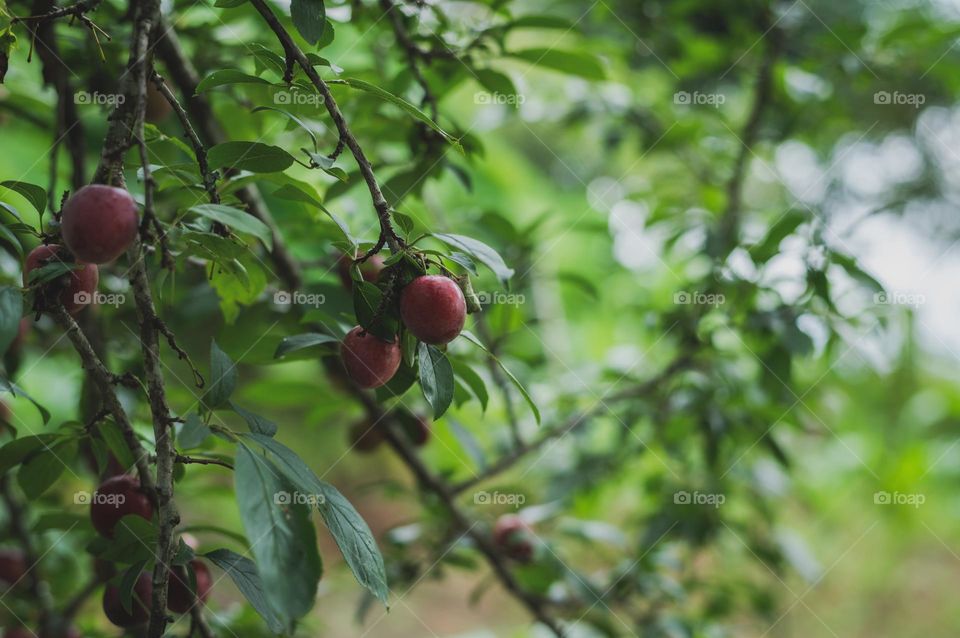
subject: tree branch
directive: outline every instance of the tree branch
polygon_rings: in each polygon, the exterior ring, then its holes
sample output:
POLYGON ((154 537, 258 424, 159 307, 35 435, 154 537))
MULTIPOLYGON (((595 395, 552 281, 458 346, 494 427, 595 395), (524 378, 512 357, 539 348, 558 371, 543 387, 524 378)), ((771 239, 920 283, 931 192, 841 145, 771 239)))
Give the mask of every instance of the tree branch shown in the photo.
MULTIPOLYGON (((173 501, 173 473, 175 452, 172 435, 172 422, 166 399, 159 349, 158 320, 147 277, 143 245, 140 237, 136 237, 127 254, 130 265, 130 281, 135 300, 150 409, 152 417, 156 450, 156 471, 155 494, 158 511, 158 537, 152 581, 153 587, 148 638, 159 638, 164 634, 167 623, 167 588, 172 550, 173 529, 180 520, 173 501)), ((124 100, 118 103, 112 114, 95 180, 116 185, 123 185, 123 157, 137 139, 143 145, 143 121, 145 113, 147 79, 151 71, 150 52, 151 35, 160 22, 160 0, 140 0, 133 3, 133 24, 127 68, 122 83, 124 100)), ((148 163, 142 155, 145 193, 144 221, 146 226, 153 216, 152 199, 153 184, 148 163)))
POLYGON ((380 234, 394 253, 399 251, 403 244, 392 225, 389 206, 383 194, 370 163, 356 138, 351 131, 326 83, 322 79, 301 50, 271 10, 263 0, 249 0, 274 32, 285 52, 287 59, 297 63, 324 99, 324 104, 338 131, 340 138, 350 150, 356 160, 361 174, 369 190, 380 224, 380 234))
MULTIPOLYGON (((173 28, 165 22, 161 22, 162 35, 157 44, 157 55, 162 59, 170 77, 185 99, 185 108, 196 127, 200 137, 208 144, 213 145, 228 141, 207 99, 196 91, 200 78, 189 59, 184 52, 173 28)), ((273 248, 269 254, 279 277, 291 291, 299 289, 302 282, 299 265, 289 252, 280 231, 255 185, 250 184, 235 192, 248 212, 268 226, 273 238, 273 248)))
POLYGON ((773 70, 782 48, 782 32, 775 26, 770 28, 765 39, 767 49, 758 71, 751 109, 740 135, 741 147, 735 160, 733 172, 727 183, 727 204, 721 217, 718 229, 718 247, 724 257, 732 250, 739 232, 742 203, 742 195, 743 185, 753 148, 759 136, 760 122, 772 98, 773 70))
POLYGON ((180 121, 186 135, 194 151, 203 182, 211 203, 220 204, 220 197, 216 187, 216 174, 210 170, 207 160, 207 151, 193 127, 187 114, 179 102, 167 86, 164 80, 158 73, 154 72, 151 78, 158 90, 170 105, 180 121))
POLYGON ((40 14, 36 15, 12 18, 11 24, 16 24, 22 22, 33 21, 46 22, 65 17, 84 19, 86 13, 95 10, 102 0, 83 0, 72 5, 60 8, 53 8, 40 14))
POLYGON ((688 355, 680 355, 659 374, 648 380, 618 393, 614 393, 604 398, 595 406, 570 416, 560 425, 545 431, 537 438, 516 448, 500 458, 479 475, 455 485, 451 489, 451 493, 458 495, 510 469, 518 462, 528 455, 542 448, 548 443, 579 429, 595 418, 609 411, 611 404, 647 397, 658 389, 678 372, 692 365, 692 358, 688 355))
POLYGON ((380 0, 380 6, 389 19, 397 41, 404 50, 412 76, 423 91, 423 104, 429 105, 431 117, 435 122, 438 118, 438 105, 437 100, 421 70, 418 61, 424 55, 422 51, 410 37, 400 12, 390 0, 380 0))
POLYGON ((210 458, 194 457, 177 454, 174 460, 179 463, 186 464, 217 465, 232 470, 234 469, 233 464, 223 460, 210 458))
POLYGON ((204 618, 202 605, 196 604, 190 608, 191 622, 188 636, 191 637, 197 632, 202 638, 214 638, 214 634, 204 618))
POLYGON ((53 312, 54 319, 74 346, 81 359, 82 365, 93 380, 104 402, 104 406, 120 429, 127 445, 133 455, 142 487, 156 503, 156 488, 148 463, 148 454, 141 444, 131 423, 118 398, 113 386, 113 376, 106 368, 73 318, 62 306, 58 306, 53 312))
POLYGON ((423 487, 438 497, 457 527, 472 540, 507 591, 526 607, 530 614, 560 638, 567 634, 558 621, 549 615, 543 602, 540 598, 524 590, 513 576, 505 560, 484 530, 478 530, 476 524, 456 503, 456 496, 444 481, 434 476, 420 459, 402 434, 398 433, 401 427, 392 416, 384 412, 374 399, 351 383, 351 392, 364 407, 371 422, 385 425, 383 432, 387 441, 423 487))

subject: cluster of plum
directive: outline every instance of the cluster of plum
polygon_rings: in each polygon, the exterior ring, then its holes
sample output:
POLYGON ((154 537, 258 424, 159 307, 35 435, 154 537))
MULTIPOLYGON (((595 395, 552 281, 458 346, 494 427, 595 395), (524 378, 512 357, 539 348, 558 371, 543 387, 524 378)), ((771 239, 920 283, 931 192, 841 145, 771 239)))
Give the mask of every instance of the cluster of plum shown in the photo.
MULTIPOLYGON (((399 305, 400 316, 407 330, 421 342, 433 345, 442 345, 448 343, 458 336, 463 328, 467 312, 466 301, 458 284, 451 278, 440 275, 422 275, 415 278, 400 290, 399 305)), ((372 389, 385 385, 396 373, 403 358, 399 340, 396 336, 389 342, 366 331, 360 326, 356 326, 345 336, 341 349, 341 357, 347 374, 361 388, 372 389)), ((375 281, 379 275, 384 261, 378 256, 373 256, 362 265, 361 274, 367 281, 375 281)), ((349 271, 350 259, 346 258, 339 261, 340 275, 346 286, 351 287, 349 271)))
MULTIPOLYGON (((414 279, 400 291, 400 315, 405 327, 419 340, 430 345, 444 345, 457 337, 463 329, 467 310, 464 295, 458 284, 448 276, 424 275, 414 279)), ((346 335, 341 348, 341 357, 347 374, 360 388, 373 389, 386 384, 398 370, 402 355, 398 339, 385 341, 357 326, 346 335)), ((519 516, 507 514, 497 519, 492 532, 493 543, 505 556, 520 563, 529 563, 534 559, 535 535, 531 527, 519 516)), ((383 434, 378 425, 365 420, 351 426, 350 435, 352 446, 360 452, 371 452, 383 442, 383 434)), ((423 445, 429 437, 429 421, 418 415, 412 419, 401 419, 408 438, 415 446, 423 445)), ((360 273, 364 280, 371 282, 378 281, 385 260, 377 254, 361 264, 360 273)), ((350 269, 352 260, 346 254, 338 261, 338 274, 346 289, 352 289, 350 269)))
MULTIPOLYGON (((154 506, 140 487, 139 479, 125 474, 109 477, 101 484, 91 504, 90 514, 92 523, 97 532, 107 538, 113 539, 116 526, 124 516, 133 515, 151 520, 154 506)), ((153 587, 149 573, 141 573, 133 588, 132 604, 129 613, 123 606, 119 589, 116 585, 107 583, 103 595, 103 611, 113 625, 125 628, 141 625, 148 620, 153 587)), ((189 565, 195 575, 196 591, 190 589, 190 579, 184 566, 171 567, 168 589, 168 610, 177 613, 188 613, 197 601, 205 603, 212 587, 212 576, 207 566, 199 560, 192 560, 189 565)), ((24 554, 18 550, 4 548, 0 553, 0 581, 10 587, 20 584, 28 570, 24 554)), ((105 583, 117 575, 113 565, 98 558, 94 567, 97 577, 105 583)), ((4 638, 32 638, 35 634, 22 626, 5 630, 4 638)), ((65 638, 80 638, 79 632, 72 627, 59 634, 65 638)), ((193 548, 196 541, 184 534, 184 541, 193 548)), ((48 638, 44 633, 39 638, 48 638)))
POLYGON ((136 201, 125 189, 99 184, 91 184, 80 189, 67 200, 63 207, 60 228, 63 245, 53 244, 38 246, 27 255, 23 276, 25 287, 29 282, 29 272, 48 264, 57 262, 74 263, 77 267, 69 273, 59 292, 58 299, 72 315, 85 308, 82 298, 92 296, 99 282, 98 264, 109 263, 125 252, 137 234, 139 222, 136 201))
MULTIPOLYGON (((120 474, 106 479, 98 488, 91 502, 90 515, 93 526, 100 535, 109 539, 114 538, 116 526, 124 516, 132 515, 151 520, 154 512, 153 504, 143 491, 137 478, 126 474, 120 474)), ((132 604, 129 612, 122 606, 119 587, 108 583, 103 596, 103 611, 113 625, 126 628, 144 624, 148 619, 153 586, 150 574, 146 573, 140 574, 134 586, 132 604)), ((170 611, 181 614, 189 612, 196 602, 205 603, 212 587, 212 577, 208 567, 200 560, 195 559, 188 563, 195 576, 196 591, 191 590, 187 570, 182 566, 172 567, 170 571, 167 606, 170 611)), ((98 559, 95 570, 102 580, 110 580, 115 574, 112 565, 98 559)), ((195 549, 196 542, 185 534, 183 542, 195 549)))

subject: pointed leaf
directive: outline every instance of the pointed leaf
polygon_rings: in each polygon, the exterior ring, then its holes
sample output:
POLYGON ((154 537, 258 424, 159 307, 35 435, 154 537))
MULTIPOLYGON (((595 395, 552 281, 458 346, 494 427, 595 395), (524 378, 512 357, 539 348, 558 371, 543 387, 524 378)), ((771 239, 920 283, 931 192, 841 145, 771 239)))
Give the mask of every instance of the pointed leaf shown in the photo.
POLYGON ((271 631, 275 633, 280 633, 284 631, 284 626, 271 606, 265 593, 263 583, 255 563, 247 558, 227 549, 219 549, 206 553, 204 556, 229 575, 239 590, 250 603, 257 612, 266 622, 271 631))
POLYGON ((441 417, 449 407, 454 395, 454 384, 453 371, 450 363, 445 354, 435 347, 421 342, 418 347, 419 373, 419 380, 425 397, 433 408, 435 419, 441 417))

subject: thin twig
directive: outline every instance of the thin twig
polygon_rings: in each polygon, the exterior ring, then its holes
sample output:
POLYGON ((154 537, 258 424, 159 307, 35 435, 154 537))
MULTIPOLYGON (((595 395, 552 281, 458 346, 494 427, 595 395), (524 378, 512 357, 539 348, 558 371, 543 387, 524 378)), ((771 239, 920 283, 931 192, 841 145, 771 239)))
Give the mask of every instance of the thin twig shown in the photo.
POLYGON ((404 51, 407 58, 409 70, 417 83, 423 91, 423 103, 429 107, 431 117, 435 122, 438 118, 438 105, 437 100, 420 68, 418 58, 425 58, 423 52, 412 40, 403 21, 403 17, 395 5, 389 0, 380 0, 380 5, 385 14, 389 17, 392 28, 398 43, 404 51))
POLYGON ((197 632, 203 638, 215 638, 215 636, 204 618, 202 605, 193 605, 190 610, 191 619, 190 630, 188 635, 192 637, 197 632))
POLYGON ((194 457, 177 454, 174 460, 178 463, 187 464, 216 465, 224 467, 233 471, 234 467, 232 463, 219 459, 198 457, 194 457))
MULTIPOLYGON (((152 577, 153 590, 147 638, 160 638, 165 632, 167 621, 167 591, 173 547, 172 540, 174 528, 180 521, 173 499, 174 449, 170 411, 167 402, 159 352, 158 318, 153 301, 146 269, 142 239, 138 235, 128 250, 130 281, 135 301, 149 402, 153 423, 157 467, 154 487, 158 513, 158 533, 155 564, 152 577)), ((123 157, 137 139, 141 144, 141 161, 143 165, 145 198, 144 219, 154 216, 152 204, 153 185, 143 140, 147 82, 152 71, 150 37, 160 22, 160 0, 140 0, 133 3, 133 23, 127 67, 123 81, 124 100, 118 103, 111 116, 95 181, 123 185, 123 157)))
MULTIPOLYGON (((200 137, 209 145, 219 144, 228 140, 209 103, 203 95, 197 92, 200 76, 185 53, 172 26, 166 22, 161 22, 162 35, 157 44, 157 55, 162 59, 172 81, 184 97, 184 106, 200 137)), ((273 249, 269 252, 270 259, 277 271, 277 275, 291 291, 298 290, 302 282, 299 264, 291 255, 279 229, 256 186, 251 184, 236 191, 236 195, 249 213, 267 225, 271 232, 273 249)))
POLYGON ((693 358, 687 355, 680 355, 660 373, 652 378, 620 392, 605 397, 597 405, 568 417, 563 423, 553 428, 544 430, 537 438, 518 447, 500 458, 475 477, 454 485, 450 490, 452 494, 458 495, 510 469, 518 462, 528 455, 542 448, 549 443, 581 428, 599 416, 609 411, 611 405, 624 401, 647 397, 659 389, 677 373, 692 365, 693 358))
POLYGON ((742 192, 750 157, 759 135, 760 122, 772 99, 773 70, 782 48, 782 33, 775 25, 769 31, 765 39, 767 50, 763 57, 759 68, 750 111, 739 139, 741 146, 734 163, 734 168, 726 187, 727 195, 727 203, 720 220, 718 230, 718 247, 721 255, 725 256, 734 247, 739 230, 742 211, 742 192))
POLYGON ((103 400, 105 409, 109 411, 124 437, 125 442, 133 455, 142 487, 151 499, 156 501, 156 488, 148 463, 148 456, 115 392, 112 381, 113 376, 106 368, 73 318, 61 305, 52 311, 54 319, 74 346, 80 357, 82 365, 95 383, 103 400))
POLYGON ((356 138, 351 131, 328 86, 321 78, 316 70, 264 0, 250 0, 253 5, 274 32, 284 50, 287 59, 295 61, 302 69, 311 82, 324 98, 324 104, 345 144, 349 148, 357 163, 361 174, 368 188, 380 223, 381 235, 394 253, 398 252, 404 245, 403 241, 397 234, 391 223, 390 209, 375 175, 372 166, 356 138))
POLYGON ((352 384, 351 391, 355 397, 365 408, 371 421, 385 426, 382 431, 386 440, 417 479, 420 484, 439 499, 457 527, 472 540, 505 588, 542 624, 560 638, 567 635, 560 623, 549 614, 541 598, 523 589, 510 570, 505 559, 493 544, 491 539, 485 531, 477 528, 476 524, 456 503, 456 496, 442 479, 435 477, 420 459, 400 431, 400 427, 389 414, 385 413, 373 398, 352 384))
POLYGON ((207 154, 206 149, 193 127, 187 113, 166 84, 163 78, 158 73, 154 72, 151 78, 158 90, 170 105, 180 121, 186 135, 194 151, 203 182, 211 203, 220 204, 220 197, 216 187, 217 175, 215 171, 211 171, 207 161, 207 154))

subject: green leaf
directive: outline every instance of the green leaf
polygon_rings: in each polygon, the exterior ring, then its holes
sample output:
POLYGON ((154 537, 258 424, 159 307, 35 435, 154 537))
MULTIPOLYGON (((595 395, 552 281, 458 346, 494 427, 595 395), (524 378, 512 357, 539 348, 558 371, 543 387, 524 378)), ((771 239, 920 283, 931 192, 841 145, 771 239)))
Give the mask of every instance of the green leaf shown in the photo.
POLYGON ((605 69, 597 57, 587 53, 541 48, 535 48, 510 52, 509 56, 526 61, 534 65, 553 70, 569 75, 579 76, 591 80, 602 80, 606 79, 605 69))
POLYGON ((131 564, 140 561, 148 561, 153 558, 157 542, 158 531, 153 522, 133 514, 122 517, 114 529, 114 537, 109 543, 102 557, 113 562, 119 562, 125 564, 131 564))
MULTIPOLYGON (((122 608, 130 615, 133 610, 133 590, 147 562, 146 560, 141 560, 130 566, 124 573, 121 578, 118 588, 122 608)), ((138 598, 136 602, 139 608, 143 606, 148 610, 151 601, 143 601, 138 598)))
POLYGON ((452 360, 452 366, 457 376, 465 382, 479 401, 484 412, 487 408, 489 397, 484 380, 481 376, 468 365, 458 360, 452 360))
POLYGON ((453 371, 450 363, 445 354, 435 347, 421 342, 418 347, 419 373, 420 384, 426 399, 433 408, 435 419, 439 418, 445 413, 453 399, 454 389, 453 371))
POLYGON ((211 147, 208 152, 208 160, 211 166, 240 170, 246 170, 256 173, 265 173, 280 172, 291 166, 295 161, 293 156, 282 148, 257 142, 235 141, 230 141, 211 147))
POLYGON ((307 333, 283 338, 278 346, 274 354, 274 359, 280 359, 289 353, 319 345, 333 343, 339 343, 339 340, 334 336, 318 333, 307 333))
POLYGON ((23 258, 24 254, 22 245, 19 239, 11 229, 4 225, 0 224, 0 240, 4 241, 12 248, 19 258, 23 258))
POLYGON ((394 376, 384 385, 374 391, 378 401, 385 401, 393 398, 402 396, 417 380, 417 374, 414 368, 410 367, 405 362, 401 364, 394 376))
POLYGON ((316 193, 312 193, 305 190, 300 186, 292 184, 284 184, 270 195, 290 201, 296 201, 323 209, 323 205, 316 193))
POLYGON ((405 235, 409 235, 413 230, 415 226, 414 220, 408 215, 398 212, 394 212, 392 216, 394 220, 401 229, 405 235))
POLYGON ((0 186, 15 191, 29 201, 32 206, 37 210, 38 214, 42 215, 46 207, 47 199, 47 195, 45 189, 37 185, 25 182, 13 180, 1 181, 0 186))
POLYGON ((242 444, 237 448, 235 467, 235 489, 243 525, 251 546, 267 597, 286 628, 291 631, 295 621, 309 612, 315 600, 321 569, 314 529, 310 520, 308 507, 294 503, 284 503, 284 493, 289 496, 292 490, 290 483, 273 463, 242 444))
POLYGON ((316 44, 322 37, 325 29, 326 19, 326 10, 323 0, 291 0, 291 18, 300 35, 311 44, 316 44))
POLYGON ((228 549, 217 549, 203 555, 206 558, 229 575, 239 590, 257 612, 266 622, 270 630, 275 633, 280 633, 284 632, 284 626, 271 606, 264 590, 264 586, 256 565, 253 561, 228 549))
POLYGON ((884 289, 881 283, 868 273, 859 267, 855 258, 840 253, 834 252, 829 256, 831 261, 841 266, 850 276, 875 292, 883 292, 884 289))
POLYGON ((28 278, 28 284, 31 286, 39 285, 56 279, 68 273, 81 268, 79 264, 60 261, 56 257, 53 257, 54 261, 47 263, 40 267, 30 271, 28 278))
POLYGON ((242 210, 221 204, 203 204, 191 207, 190 211, 223 224, 238 232, 253 235, 262 241, 267 247, 272 249, 273 243, 273 236, 268 226, 252 215, 242 210))
POLYGON ((8 379, 0 376, 0 392, 4 391, 9 392, 15 397, 22 396, 31 402, 37 408, 41 415, 44 424, 48 423, 51 415, 48 410, 29 395, 24 390, 8 379))
POLYGON ((352 246, 356 246, 358 242, 352 235, 346 225, 340 218, 329 211, 320 201, 318 195, 314 192, 305 190, 305 186, 292 184, 285 184, 271 194, 274 196, 283 199, 305 203, 316 207, 329 217, 337 226, 343 235, 348 244, 352 246))
POLYGON ((111 420, 103 420, 98 425, 98 430, 110 451, 123 468, 129 468, 134 465, 135 459, 118 425, 111 420))
POLYGON ((177 441, 183 449, 188 449, 197 447, 211 435, 211 430, 201 419, 197 413, 192 413, 187 416, 183 425, 177 437, 177 441))
POLYGON ((388 310, 375 320, 376 313, 380 306, 383 296, 381 290, 371 282, 363 281, 354 281, 353 292, 354 308, 358 323, 367 331, 385 340, 390 341, 394 339, 399 327, 396 319, 388 310))
POLYGON ((803 211, 793 210, 784 215, 771 227, 762 241, 749 248, 750 257, 757 263, 763 263, 767 261, 778 253, 780 244, 787 236, 791 234, 803 223, 807 220, 807 216, 803 211))
POLYGON ((44 449, 27 460, 21 467, 17 476, 19 485, 28 499, 35 499, 39 497, 59 479, 63 472, 74 460, 78 451, 77 441, 72 439, 44 449))
MULTIPOLYGON (((510 77, 500 72, 488 68, 484 69, 475 69, 475 75, 477 80, 487 91, 494 95, 499 95, 516 98, 518 93, 514 84, 510 77)), ((515 108, 520 104, 518 99, 509 100, 515 108)))
POLYGON ((454 252, 448 255, 448 258, 462 267, 474 276, 478 276, 478 272, 476 264, 470 256, 460 252, 454 252))
MULTIPOLYGON (((329 60, 312 52, 308 52, 306 55, 308 60, 312 66, 322 66, 331 68, 334 72, 338 74, 342 73, 344 69, 333 63, 329 60)), ((325 30, 325 36, 320 44, 318 48, 325 46, 322 42, 330 41, 326 43, 332 42, 332 37, 330 37, 333 27, 330 21, 327 19, 325 30)))
POLYGON ((238 374, 234 363, 217 345, 215 341, 211 341, 210 359, 211 381, 210 387, 204 397, 204 403, 211 409, 225 406, 236 387, 238 374))
POLYGON ((482 263, 492 270, 499 279, 505 286, 515 271, 507 266, 500 255, 492 248, 481 241, 468 237, 454 234, 434 233, 433 236, 450 246, 460 250, 482 263))
POLYGON ((291 483, 307 493, 319 495, 318 506, 321 516, 357 580, 386 605, 388 592, 383 560, 372 533, 366 523, 344 496, 331 485, 320 480, 295 452, 273 439, 262 435, 251 434, 244 437, 257 442, 273 455, 277 462, 277 467, 291 483))
POLYGON ((569 271, 557 272, 556 278, 560 281, 568 283, 578 288, 593 299, 597 300, 600 298, 599 291, 597 287, 592 280, 578 273, 569 271))
POLYGON ((315 134, 305 122, 295 115, 286 110, 275 107, 267 106, 259 106, 250 111, 253 113, 264 111, 272 111, 280 113, 284 115, 289 119, 294 122, 309 135, 313 143, 314 150, 316 151, 318 147, 318 141, 315 134))
POLYGON ((18 289, 11 286, 2 286, 0 290, 0 352, 6 352, 10 345, 18 334, 20 322, 23 312, 23 295, 18 289))
POLYGON ((533 413, 538 426, 541 422, 541 415, 539 409, 527 391, 516 377, 505 366, 496 356, 492 354, 482 342, 477 337, 465 329, 461 334, 465 338, 485 351, 499 366, 504 373, 522 395, 533 413))
POLYGON ((251 432, 261 434, 272 437, 276 434, 278 428, 275 423, 263 417, 246 410, 239 406, 234 402, 230 402, 231 408, 246 421, 251 432))
POLYGON ((454 436, 479 469, 483 471, 487 466, 483 448, 472 433, 461 425, 458 421, 452 418, 447 418, 447 422, 454 436))
POLYGON ((326 80, 329 85, 344 85, 370 93, 397 106, 410 115, 425 124, 438 133, 447 141, 463 152, 460 141, 444 130, 426 114, 410 102, 377 86, 355 78, 343 78, 339 79, 326 80))
POLYGON ((26 436, 11 441, 0 447, 0 475, 6 474, 11 469, 20 463, 31 454, 39 450, 51 446, 61 436, 51 433, 38 434, 40 435, 26 436))
POLYGON ((198 94, 211 88, 226 85, 245 83, 270 84, 270 82, 262 78, 252 75, 250 75, 238 70, 229 68, 214 71, 202 79, 197 86, 195 92, 198 94))
MULTIPOLYGON (((5 202, 0 201, 0 208, 7 212, 22 224, 23 222, 22 218, 16 208, 5 202)), ((26 226, 26 230, 32 230, 32 227, 26 226)))

